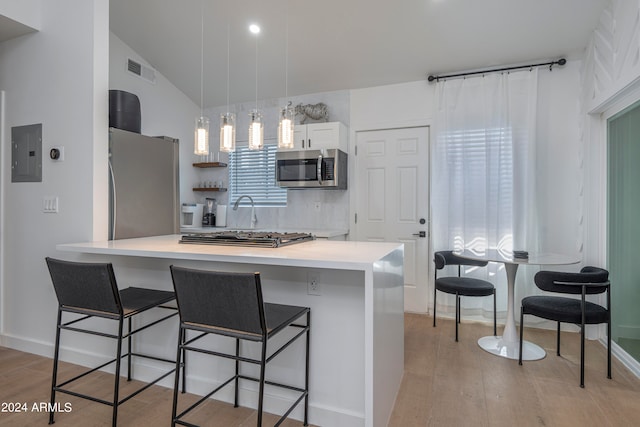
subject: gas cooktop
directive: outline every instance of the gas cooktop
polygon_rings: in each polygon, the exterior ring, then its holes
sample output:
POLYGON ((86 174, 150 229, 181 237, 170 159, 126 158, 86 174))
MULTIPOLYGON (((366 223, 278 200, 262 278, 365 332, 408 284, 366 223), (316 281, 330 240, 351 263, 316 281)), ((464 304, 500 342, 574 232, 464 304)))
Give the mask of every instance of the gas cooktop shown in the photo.
POLYGON ((275 248, 316 239, 311 233, 298 233, 296 232, 288 233, 261 231, 221 231, 217 232, 192 233, 183 235, 178 243, 189 244, 199 244, 218 245, 258 247, 275 248))

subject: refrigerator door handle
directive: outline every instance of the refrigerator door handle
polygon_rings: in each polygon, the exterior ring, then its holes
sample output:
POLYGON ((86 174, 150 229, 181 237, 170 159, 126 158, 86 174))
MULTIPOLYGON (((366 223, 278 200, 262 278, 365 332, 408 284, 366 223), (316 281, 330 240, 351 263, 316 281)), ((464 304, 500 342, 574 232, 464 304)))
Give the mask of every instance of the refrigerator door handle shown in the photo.
POLYGON ((111 202, 112 204, 110 222, 111 220, 110 228, 111 234, 109 237, 110 240, 115 240, 116 213, 117 212, 116 207, 116 194, 115 181, 112 164, 110 160, 109 163, 109 171, 111 183, 111 202))

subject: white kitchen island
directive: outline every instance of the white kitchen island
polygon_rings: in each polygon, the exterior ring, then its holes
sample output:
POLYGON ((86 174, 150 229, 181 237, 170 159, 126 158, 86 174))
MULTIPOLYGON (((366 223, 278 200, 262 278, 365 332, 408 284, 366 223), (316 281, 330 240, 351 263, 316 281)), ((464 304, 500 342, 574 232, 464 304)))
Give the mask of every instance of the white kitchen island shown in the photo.
MULTIPOLYGON (((67 252, 59 258, 82 261, 112 261, 119 287, 138 286, 172 289, 169 265, 225 271, 257 271, 261 273, 265 301, 311 307, 310 423, 322 426, 386 426, 402 379, 404 362, 403 265, 403 244, 390 243, 316 240, 278 248, 268 248, 183 244, 179 244, 180 234, 143 238, 57 245, 57 250, 67 252), (312 290, 307 286, 311 279, 316 280, 319 286, 312 290)), ((187 385, 189 392, 204 394, 220 381, 231 375, 232 362, 193 357, 188 360, 187 385)), ((294 347, 275 358, 267 367, 267 377, 299 384, 303 383, 304 353, 302 348, 294 347)), ((174 357, 177 338, 177 321, 174 329, 149 334, 139 346, 174 357)), ((268 387, 265 396, 265 411, 279 413, 294 397, 268 387)), ((71 342, 66 360, 81 362, 100 358, 98 346, 88 353, 82 343, 71 342), (74 343, 83 357, 73 355, 74 343)), ((256 407, 257 393, 253 383, 241 384, 240 402, 242 406, 256 407)), ((154 366, 139 363, 135 374, 142 378, 153 375, 154 366)), ((232 387, 228 388, 218 399, 232 401, 232 387)), ((291 416, 301 419, 302 411, 297 407, 291 416)), ((244 350, 250 353, 258 350, 247 346, 244 350)))

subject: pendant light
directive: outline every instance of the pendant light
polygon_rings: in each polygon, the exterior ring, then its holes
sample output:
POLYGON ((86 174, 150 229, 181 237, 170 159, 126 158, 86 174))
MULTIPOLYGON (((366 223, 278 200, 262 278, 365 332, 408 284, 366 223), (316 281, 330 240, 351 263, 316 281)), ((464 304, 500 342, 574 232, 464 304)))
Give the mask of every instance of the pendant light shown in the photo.
POLYGON ((201 90, 200 94, 201 102, 201 112, 200 117, 196 117, 195 124, 194 151, 195 155, 208 156, 209 154, 209 126, 210 122, 208 117, 204 116, 203 97, 204 89, 203 91, 204 59, 204 1, 202 0, 201 3, 201 67, 200 71, 201 77, 201 90))
POLYGON ((229 112, 229 97, 230 59, 230 27, 228 23, 227 34, 227 112, 220 117, 220 152, 233 152, 235 149, 236 137, 235 114, 229 112))
POLYGON ((259 150, 263 148, 263 118, 261 112, 257 109, 258 89, 258 35, 261 29, 256 25, 254 24, 250 26, 250 31, 255 34, 256 40, 255 55, 256 59, 255 66, 255 78, 256 98, 255 109, 249 113, 250 122, 248 132, 248 142, 250 150, 259 150))
MULTIPOLYGON (((278 129, 278 149, 292 149, 294 146, 294 110, 292 107, 292 102, 288 101, 287 105, 280 110, 278 129)), ((285 98, 288 98, 288 39, 289 33, 288 16, 287 14, 286 23, 286 31, 285 38, 286 42, 285 53, 285 98)))
POLYGON ((280 110, 280 115, 278 129, 278 149, 290 149, 294 147, 294 111, 291 105, 291 101, 289 101, 287 105, 280 110))
POLYGON ((250 119, 249 132, 249 140, 248 142, 250 150, 259 150, 263 148, 263 117, 260 111, 254 108, 249 114, 250 119))

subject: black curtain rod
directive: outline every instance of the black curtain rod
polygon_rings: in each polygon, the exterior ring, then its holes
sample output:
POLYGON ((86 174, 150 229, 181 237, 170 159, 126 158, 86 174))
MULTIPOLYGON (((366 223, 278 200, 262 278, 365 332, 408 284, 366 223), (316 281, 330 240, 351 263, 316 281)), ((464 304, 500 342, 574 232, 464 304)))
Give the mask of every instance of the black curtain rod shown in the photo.
POLYGON ((551 72, 553 65, 558 65, 562 66, 566 64, 566 59, 564 58, 558 59, 560 60, 550 62, 509 67, 468 72, 463 73, 446 75, 440 76, 428 75, 428 81, 431 82, 435 80, 451 78, 462 77, 470 75, 483 74, 506 71, 521 69, 531 68, 535 67, 548 66, 551 72))

